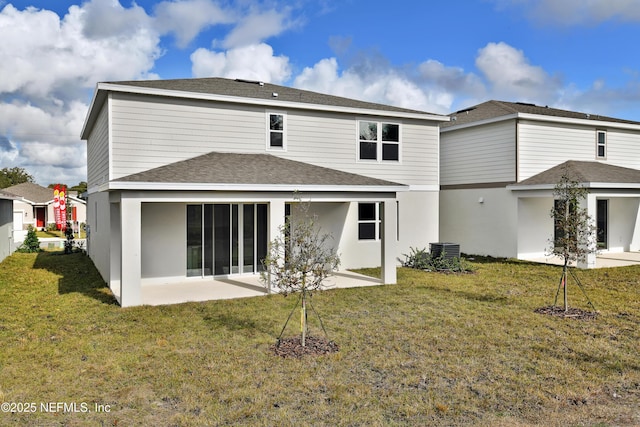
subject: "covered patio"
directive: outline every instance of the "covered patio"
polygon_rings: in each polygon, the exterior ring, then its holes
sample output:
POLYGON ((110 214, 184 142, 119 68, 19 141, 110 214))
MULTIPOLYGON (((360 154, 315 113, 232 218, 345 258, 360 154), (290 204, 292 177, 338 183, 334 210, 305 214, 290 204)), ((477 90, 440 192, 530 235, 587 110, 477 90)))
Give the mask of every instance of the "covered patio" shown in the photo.
MULTIPOLYGON (((268 290, 261 281, 259 275, 250 275, 227 278, 202 278, 190 279, 175 283, 167 284, 150 284, 141 286, 141 305, 160 305, 191 302, 252 297, 268 295, 268 290)), ((355 273, 347 270, 337 272, 325 281, 326 289, 349 288, 382 285, 382 280, 355 273)), ((120 288, 111 289, 118 300, 121 296, 116 294, 120 288)))
MULTIPOLYGON (((109 285, 121 306, 150 305, 265 295, 266 291, 259 283, 260 264, 267 251, 268 243, 282 232, 287 217, 294 223, 302 212, 295 206, 299 203, 307 204, 319 227, 336 238, 332 243, 340 254, 343 269, 381 265, 382 284, 396 283, 397 228, 397 192, 409 190, 405 185, 261 154, 214 153, 190 159, 118 179, 109 184, 109 285), (374 231, 377 224, 379 239, 368 246, 359 241, 359 204, 378 206, 376 222, 372 222, 374 231)), ((335 286, 353 282, 341 275, 335 286)))
POLYGON ((547 255, 550 246, 555 240, 555 225, 551 214, 555 201, 554 187, 565 175, 589 192, 586 197, 579 203, 593 221, 598 252, 588 254, 583 262, 579 262, 579 268, 598 268, 631 265, 640 262, 640 170, 626 168, 599 162, 577 161, 567 161, 519 183, 507 186, 517 198, 518 204, 517 254, 518 259, 555 264, 562 264, 560 259, 547 255))

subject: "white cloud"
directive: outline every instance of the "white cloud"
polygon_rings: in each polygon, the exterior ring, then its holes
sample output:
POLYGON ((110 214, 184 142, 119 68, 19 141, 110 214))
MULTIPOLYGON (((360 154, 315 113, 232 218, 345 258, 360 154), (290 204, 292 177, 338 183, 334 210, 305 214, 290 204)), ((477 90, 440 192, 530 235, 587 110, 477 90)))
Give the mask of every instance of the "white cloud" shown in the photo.
POLYGON ((97 81, 139 78, 147 76, 160 52, 158 45, 160 37, 144 25, 121 26, 118 21, 121 17, 127 23, 141 14, 137 8, 129 17, 119 5, 109 8, 103 0, 95 0, 80 7, 72 6, 62 20, 54 12, 30 8, 20 11, 8 4, 0 13, 0 26, 3 36, 3 42, 0 47, 0 94, 20 92, 22 96, 52 101, 73 99, 83 95, 84 89, 94 86, 97 81), (104 24, 101 28, 88 30, 97 20, 96 15, 102 16, 104 24), (108 29, 114 32, 107 34, 108 29))
POLYGON ((605 21, 614 20, 630 22, 640 22, 640 6, 637 0, 524 0, 493 0, 500 7, 523 6, 531 18, 542 24, 551 24, 564 26, 586 24, 597 24, 605 21))
POLYGON ((255 45, 269 38, 280 34, 297 23, 290 20, 290 10, 286 9, 282 12, 271 10, 256 12, 252 12, 248 15, 242 18, 238 24, 225 38, 222 43, 222 48, 237 48, 250 45, 255 45))
POLYGON ((556 78, 549 75, 542 67, 531 65, 523 52, 503 42, 498 43, 490 43, 478 51, 478 55, 476 59, 476 66, 482 73, 489 85, 489 90, 493 97, 503 98, 507 100, 527 101, 553 99, 560 85, 556 78))
POLYGON ((158 3, 154 9, 155 15, 155 26, 162 33, 172 33, 176 35, 177 43, 180 47, 185 47, 205 28, 219 24, 226 24, 234 22, 235 18, 233 13, 227 10, 223 10, 220 6, 210 0, 186 0, 184 1, 165 1, 158 3))
POLYGON ((73 184, 86 179, 84 143, 79 141, 79 134, 87 110, 88 92, 98 81, 121 80, 157 77, 150 72, 161 53, 159 46, 160 35, 152 26, 152 21, 140 7, 123 8, 118 1, 104 0, 93 0, 78 6, 71 6, 62 18, 52 11, 30 7, 19 11, 10 3, 0 10, 0 29, 3 39, 0 45, 0 135, 11 142, 14 149, 4 150, 0 156, 0 167, 18 166, 28 168, 28 172, 46 182, 58 180, 57 174, 72 177, 73 184), (45 170, 52 175, 47 177, 43 174, 45 170))
POLYGON ((151 25, 151 21, 144 9, 134 3, 131 8, 126 9, 121 6, 118 0, 92 0, 79 8, 82 10, 83 34, 89 39, 120 38, 127 39, 139 31, 148 29, 151 25))
POLYGON ((429 83, 447 91, 464 93, 477 96, 484 94, 485 90, 481 81, 475 74, 466 72, 460 67, 446 66, 439 61, 433 59, 429 59, 419 65, 418 69, 421 79, 429 83))
POLYGON ((452 97, 443 91, 431 90, 424 90, 415 82, 391 68, 375 70, 365 64, 359 64, 341 73, 336 58, 328 58, 320 61, 312 67, 307 67, 295 78, 293 86, 300 88, 329 94, 424 111, 439 113, 446 113, 451 105, 452 97))
POLYGON ((0 136, 0 165, 14 165, 19 155, 19 151, 15 143, 8 138, 4 136, 0 136))
POLYGON ((291 74, 289 59, 285 56, 275 56, 272 47, 263 43, 256 45, 251 45, 229 50, 225 52, 217 52, 202 48, 198 49, 191 55, 193 77, 208 77, 215 76, 220 77, 253 79, 277 84, 281 84, 289 78, 291 74))

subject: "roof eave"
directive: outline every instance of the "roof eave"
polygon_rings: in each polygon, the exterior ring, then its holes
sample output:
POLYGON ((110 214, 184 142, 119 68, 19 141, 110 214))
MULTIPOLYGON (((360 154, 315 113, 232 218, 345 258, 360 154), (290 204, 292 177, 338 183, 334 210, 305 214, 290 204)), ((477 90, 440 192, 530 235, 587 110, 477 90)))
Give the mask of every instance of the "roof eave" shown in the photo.
POLYGON ((139 182, 113 181, 108 184, 107 190, 143 190, 156 191, 160 190, 181 191, 235 191, 244 192, 248 191, 291 192, 297 191, 312 192, 400 192, 409 190, 409 186, 403 185, 307 185, 285 184, 244 184, 222 183, 175 183, 153 182, 139 182))
POLYGON ((98 83, 96 86, 89 108, 88 108, 80 135, 81 140, 87 140, 89 136, 88 131, 92 128, 100 108, 96 110, 97 106, 102 106, 106 97, 106 93, 100 89, 101 83, 98 83))
MULTIPOLYGON (((592 189, 623 189, 640 190, 640 183, 626 183, 604 182, 585 182, 577 184, 583 188, 592 189)), ((556 185, 557 184, 514 184, 506 186, 506 188, 513 191, 524 191, 547 190, 554 190, 556 185)))
POLYGON ((640 124, 625 123, 603 120, 598 120, 573 118, 525 113, 518 113, 518 118, 530 120, 569 124, 575 124, 589 126, 626 129, 633 130, 640 130, 640 124))
POLYGON ((472 127, 490 124, 514 119, 518 118, 518 114, 516 113, 514 114, 510 114, 477 121, 469 122, 458 125, 454 125, 439 129, 442 134, 443 133, 472 127))
POLYGON ((593 127, 614 128, 640 131, 640 124, 625 123, 603 120, 583 119, 526 113, 514 113, 477 121, 470 122, 458 125, 454 125, 443 128, 439 131, 443 133, 478 126, 504 121, 514 119, 522 119, 526 120, 567 124, 581 125, 593 127))
POLYGON ((125 85, 121 85, 114 83, 98 83, 81 135, 82 139, 88 139, 88 131, 97 111, 93 112, 94 108, 102 104, 107 92, 118 92, 157 96, 194 99, 265 106, 276 108, 291 108, 317 111, 351 113, 361 115, 369 115, 445 122, 450 120, 449 116, 427 113, 417 113, 387 110, 335 106, 287 101, 235 96, 153 88, 125 85))

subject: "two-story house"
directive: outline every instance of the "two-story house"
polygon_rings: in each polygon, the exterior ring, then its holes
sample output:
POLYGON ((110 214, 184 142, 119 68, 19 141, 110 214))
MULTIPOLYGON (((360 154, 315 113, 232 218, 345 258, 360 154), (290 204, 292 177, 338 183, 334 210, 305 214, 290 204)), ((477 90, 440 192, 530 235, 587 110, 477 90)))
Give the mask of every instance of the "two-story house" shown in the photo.
MULTIPOLYGON (((630 121, 521 103, 489 101, 450 115, 451 121, 441 125, 441 165, 440 234, 441 240, 459 243, 462 252, 472 254, 529 259, 545 258, 554 240, 554 224, 550 213, 554 205, 553 189, 565 169, 590 192, 584 203, 589 215, 596 221, 598 245, 602 251, 615 252, 640 250, 640 122, 630 121)), ((596 259, 592 254, 582 267, 594 267, 596 259)))
POLYGON ((382 266, 382 283, 395 283, 398 259, 412 247, 423 247, 438 240, 439 168, 439 124, 449 117, 349 99, 253 81, 206 78, 98 83, 82 132, 82 138, 87 140, 88 182, 88 253, 122 306, 145 304, 141 286, 259 274, 269 241, 278 234, 288 214, 295 220, 297 201, 308 202, 323 231, 331 233, 343 268, 382 266))

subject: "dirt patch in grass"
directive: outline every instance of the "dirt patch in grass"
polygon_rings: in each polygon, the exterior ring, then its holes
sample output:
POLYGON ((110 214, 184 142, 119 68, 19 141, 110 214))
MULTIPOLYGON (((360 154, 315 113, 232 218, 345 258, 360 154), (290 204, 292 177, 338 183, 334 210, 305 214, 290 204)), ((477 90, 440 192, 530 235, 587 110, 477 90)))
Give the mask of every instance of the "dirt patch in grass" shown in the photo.
POLYGON ((304 356, 315 356, 324 355, 337 352, 339 350, 339 346, 334 342, 321 337, 306 337, 305 342, 306 346, 302 346, 301 337, 286 338, 270 347, 270 350, 274 352, 277 356, 285 357, 300 358, 304 356))
POLYGON ((535 309, 534 312, 541 314, 554 316, 558 317, 575 319, 582 320, 591 320, 597 318, 598 314, 597 312, 586 311, 578 308, 569 308, 565 311, 563 307, 555 306, 548 306, 535 309))

